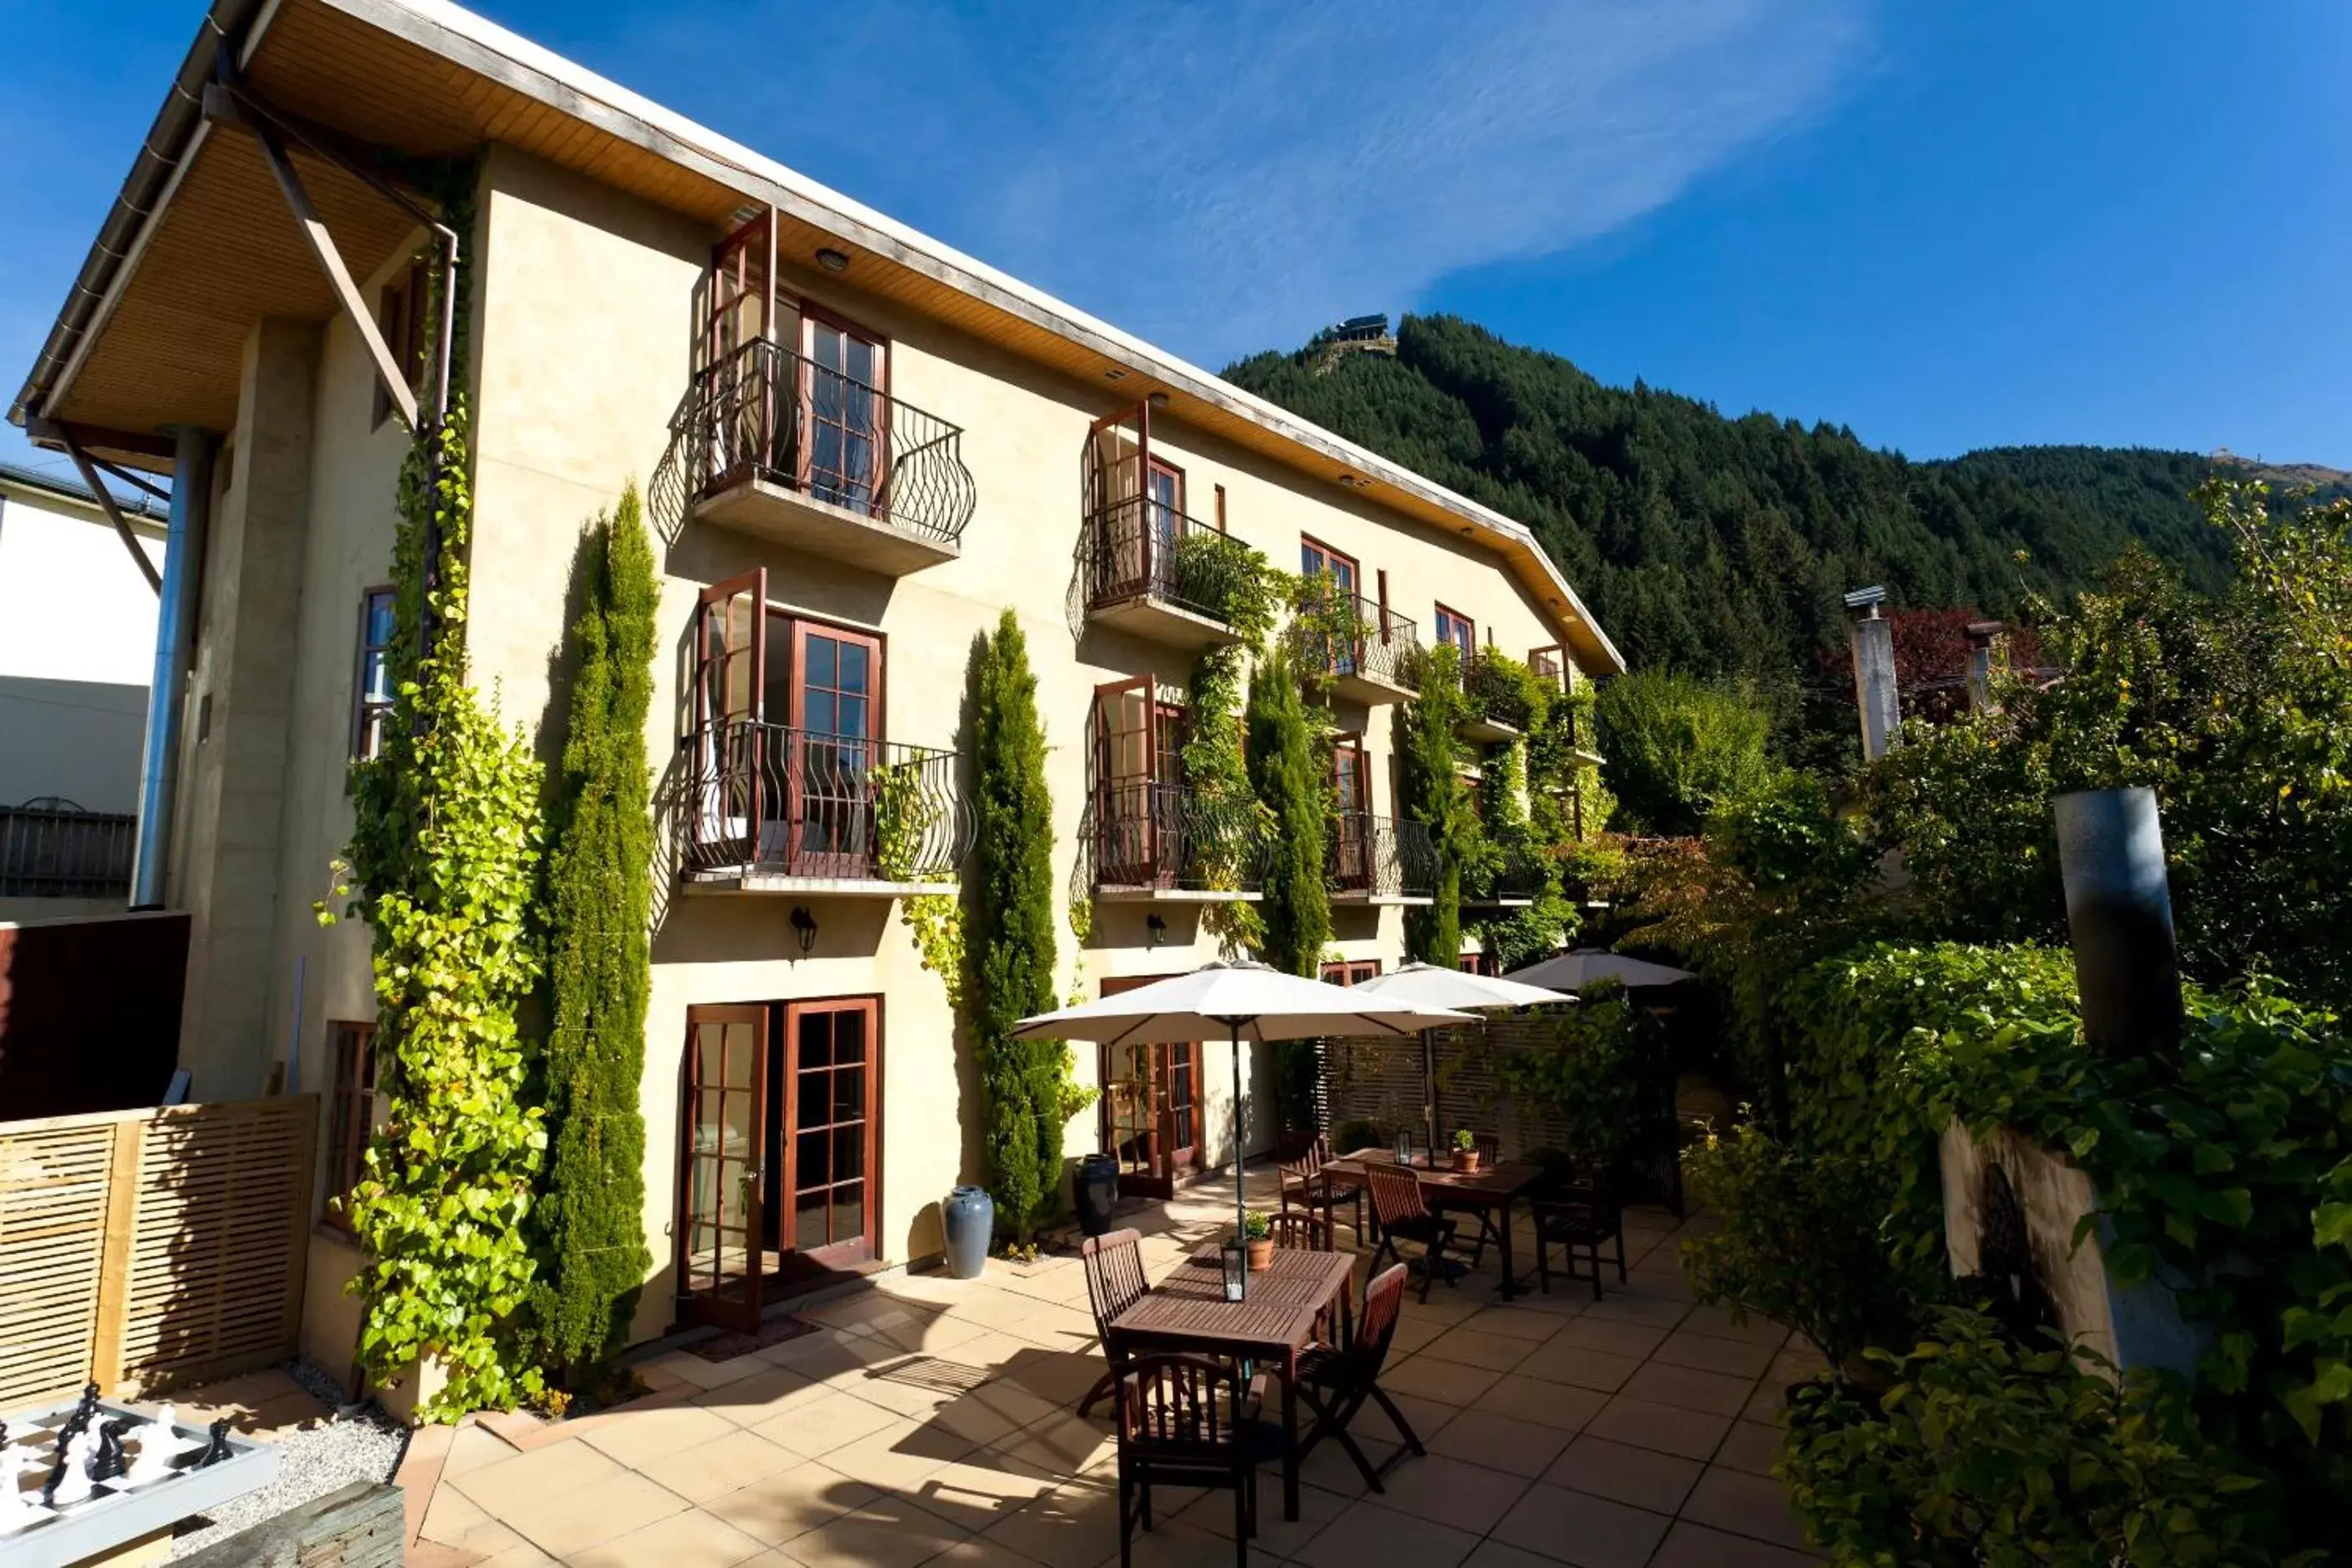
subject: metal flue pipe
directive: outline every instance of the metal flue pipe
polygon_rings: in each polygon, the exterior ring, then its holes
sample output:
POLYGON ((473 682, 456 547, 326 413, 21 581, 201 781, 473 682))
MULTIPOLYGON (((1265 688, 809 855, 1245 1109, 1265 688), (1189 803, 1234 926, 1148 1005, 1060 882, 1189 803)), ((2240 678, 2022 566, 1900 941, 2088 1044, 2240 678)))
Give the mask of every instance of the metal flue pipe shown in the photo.
POLYGON ((2182 1004, 2176 940, 2157 798, 2149 788, 2126 788, 2068 794, 2054 802, 2060 862, 2085 1037, 2094 1048, 2118 1055, 2169 1055, 2178 1049, 2182 1029, 2182 1004))

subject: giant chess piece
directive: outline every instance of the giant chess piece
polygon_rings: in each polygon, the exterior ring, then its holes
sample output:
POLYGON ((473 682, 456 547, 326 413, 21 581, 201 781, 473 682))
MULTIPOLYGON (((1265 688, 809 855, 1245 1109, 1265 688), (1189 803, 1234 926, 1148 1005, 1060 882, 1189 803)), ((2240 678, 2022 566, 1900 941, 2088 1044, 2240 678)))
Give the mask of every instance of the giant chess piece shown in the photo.
POLYGON ((94 1382, 87 1384, 79 1401, 58 1435, 61 1446, 86 1430, 95 1416, 99 1405, 100 1393, 99 1385, 94 1382))
POLYGON ((109 1418, 100 1426, 98 1450, 90 1468, 90 1477, 93 1481, 113 1481, 123 1476, 128 1467, 123 1439, 132 1423, 123 1417, 109 1418))
POLYGON ((168 1403, 160 1405, 152 1418, 133 1427, 130 1440, 136 1446, 137 1455, 125 1478, 126 1486, 137 1487, 172 1475, 172 1461, 184 1450, 175 1427, 173 1406, 168 1403))
POLYGON ((23 1489, 23 1478, 34 1460, 33 1451, 21 1447, 9 1447, 0 1439, 0 1536, 5 1536, 33 1521, 36 1509, 23 1489))
POLYGON ((230 1420, 224 1417, 212 1422, 209 1428, 209 1441, 203 1453, 196 1462, 196 1468, 207 1468, 216 1463, 226 1461, 234 1457, 228 1437, 230 1420))
POLYGON ((43 1489, 44 1505, 62 1509, 85 1500, 91 1495, 92 1484, 89 1470, 99 1445, 98 1434, 84 1430, 60 1442, 58 1459, 43 1489))

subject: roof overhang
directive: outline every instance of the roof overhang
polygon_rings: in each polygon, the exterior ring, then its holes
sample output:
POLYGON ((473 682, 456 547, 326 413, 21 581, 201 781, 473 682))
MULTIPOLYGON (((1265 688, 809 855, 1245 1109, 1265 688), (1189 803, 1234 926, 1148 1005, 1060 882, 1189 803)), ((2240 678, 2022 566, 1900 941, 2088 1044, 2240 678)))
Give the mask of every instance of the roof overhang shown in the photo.
MULTIPOLYGON (((1525 526, 1293 415, 458 7, 436 0, 215 0, 10 416, 20 424, 36 416, 148 436, 180 423, 226 430, 234 420, 243 337, 263 315, 327 319, 336 300, 290 220, 257 147, 246 133, 203 120, 201 92, 226 48, 252 87, 283 108, 368 143, 417 157, 457 157, 499 142, 725 230, 747 205, 777 209, 779 250, 805 258, 822 245, 851 255, 845 280, 1129 399, 1164 391, 1170 416, 1331 483, 1338 490, 1497 550, 1588 672, 1623 669, 1622 657, 1525 526)), ((317 208, 357 275, 366 276, 415 235, 414 222, 354 178, 297 150, 295 159, 317 208)), ((152 454, 121 450, 121 460, 156 466, 152 454)))

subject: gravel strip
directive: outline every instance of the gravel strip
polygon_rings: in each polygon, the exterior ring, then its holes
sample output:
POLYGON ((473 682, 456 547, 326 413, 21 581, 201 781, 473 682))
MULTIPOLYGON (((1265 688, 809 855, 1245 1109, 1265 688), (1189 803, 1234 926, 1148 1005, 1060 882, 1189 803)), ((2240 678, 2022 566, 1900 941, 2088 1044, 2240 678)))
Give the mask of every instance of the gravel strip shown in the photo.
MULTIPOLYGON (((336 1415, 319 1427, 292 1433, 277 1445, 280 1461, 277 1477, 268 1487, 232 1500, 201 1518, 204 1523, 175 1537, 171 1556, 177 1559, 356 1480, 390 1482, 404 1453, 408 1432, 371 1402, 355 1415, 336 1415)), ((293 1379, 333 1406, 344 1398, 339 1384, 314 1367, 298 1361, 283 1368, 293 1379)))

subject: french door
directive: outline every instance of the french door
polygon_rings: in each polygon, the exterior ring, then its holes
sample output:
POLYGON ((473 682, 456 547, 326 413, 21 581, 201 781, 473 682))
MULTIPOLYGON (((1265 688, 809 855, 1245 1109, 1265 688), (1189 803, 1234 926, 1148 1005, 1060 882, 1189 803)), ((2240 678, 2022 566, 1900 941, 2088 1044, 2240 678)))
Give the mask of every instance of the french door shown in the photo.
MULTIPOLYGON (((1346 614, 1352 616, 1359 588, 1359 563, 1309 537, 1301 537, 1301 573, 1311 584, 1319 574, 1329 573, 1333 593, 1346 614)), ((1336 675, 1352 674, 1361 656, 1355 637, 1351 637, 1342 643, 1316 650, 1325 668, 1336 675)))
POLYGON ((740 470, 773 466, 777 408, 773 351, 754 346, 773 338, 776 310, 773 236, 770 214, 763 214, 743 224, 716 247, 705 282, 699 368, 709 382, 705 417, 709 421, 706 483, 721 483, 740 470))
POLYGON ((1151 885, 1160 868, 1159 826, 1155 807, 1156 771, 1161 760, 1160 710, 1150 676, 1097 687, 1094 705, 1097 866, 1099 881, 1115 886, 1151 885))
POLYGON ((695 638, 694 715, 689 754, 695 759, 697 803, 693 816, 696 858, 700 864, 747 863, 755 858, 761 824, 770 806, 762 720, 767 648, 766 574, 761 569, 708 586, 699 595, 695 638))
POLYGON ((1370 886, 1374 848, 1371 840, 1370 776, 1367 760, 1360 736, 1339 736, 1333 743, 1334 826, 1335 876, 1340 888, 1354 889, 1370 886))
POLYGON ((840 878, 870 876, 877 849, 874 772, 877 764, 882 671, 881 642, 875 637, 805 621, 793 621, 790 762, 785 770, 788 843, 784 847, 792 875, 840 878))
POLYGON ((757 1328, 765 1276, 765 1183, 770 1008, 754 1005, 688 1007, 686 1047, 687 1074, 678 1268, 681 1321, 751 1331, 757 1328))
MULTIPOLYGON (((1104 1146, 1119 1164, 1122 1190, 1146 1196, 1167 1196, 1197 1166, 1200 1137, 1199 1047, 1192 1042, 1103 1045, 1098 1060, 1104 1146)), ((1103 995, 1116 994, 1161 977, 1106 978, 1101 986, 1103 995)))
POLYGON ((870 1260, 876 1253, 879 1002, 871 997, 786 1003, 783 1032, 790 1093, 786 1115, 789 1154, 782 1181, 791 1198, 785 1211, 789 1227, 780 1246, 798 1265, 836 1268, 870 1260))
POLYGON ((888 457, 887 346, 881 338, 816 314, 803 304, 802 396, 803 435, 800 479, 802 488, 820 500, 871 514, 885 510, 888 457))

